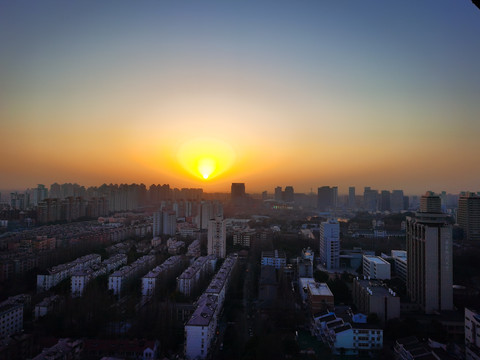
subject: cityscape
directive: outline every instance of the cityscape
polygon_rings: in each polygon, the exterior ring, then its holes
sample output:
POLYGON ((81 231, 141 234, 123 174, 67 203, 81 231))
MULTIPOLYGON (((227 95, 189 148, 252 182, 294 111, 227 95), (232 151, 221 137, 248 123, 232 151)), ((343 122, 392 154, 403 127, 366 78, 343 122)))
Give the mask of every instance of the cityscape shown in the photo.
POLYGON ((241 2, 203 1, 4 1, 0 4, 0 360, 312 360, 317 359, 480 360, 480 71, 480 4, 471 0, 430 0, 419 2, 346 2, 245 0, 241 2))

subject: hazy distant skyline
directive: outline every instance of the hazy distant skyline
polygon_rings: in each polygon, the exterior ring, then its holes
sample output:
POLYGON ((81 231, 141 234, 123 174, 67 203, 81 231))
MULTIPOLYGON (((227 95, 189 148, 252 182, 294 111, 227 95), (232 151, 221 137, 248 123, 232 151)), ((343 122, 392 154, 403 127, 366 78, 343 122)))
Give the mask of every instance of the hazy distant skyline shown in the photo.
POLYGON ((325 185, 338 186, 343 194, 353 185, 361 192, 366 185, 379 190, 403 189, 407 193, 421 194, 427 190, 457 192, 464 190, 479 191, 480 70, 480 11, 468 0, 449 1, 387 2, 249 1, 236 2, 210 1, 136 1, 109 1, 0 1, 0 117, 1 129, 0 188, 16 189, 67 182, 96 187, 104 183, 168 183, 173 187, 201 187, 208 192, 228 192, 232 182, 246 182, 248 192, 273 191, 273 187, 291 185, 300 193, 325 185), (202 180, 191 168, 197 160, 182 153, 189 143, 191 149, 223 155, 211 180, 202 180))

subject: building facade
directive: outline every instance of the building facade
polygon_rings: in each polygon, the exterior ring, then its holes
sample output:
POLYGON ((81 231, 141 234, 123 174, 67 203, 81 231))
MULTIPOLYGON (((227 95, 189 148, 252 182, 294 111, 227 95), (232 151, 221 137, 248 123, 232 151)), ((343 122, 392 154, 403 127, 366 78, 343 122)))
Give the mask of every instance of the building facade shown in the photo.
POLYGON ((441 198, 429 192, 421 198, 420 209, 414 217, 407 217, 407 224, 406 237, 408 262, 407 267, 407 292, 412 302, 417 303, 427 314, 436 311, 453 309, 453 287, 452 240, 452 226, 446 222, 446 215, 441 212, 441 198))
POLYGON ((323 266, 328 270, 337 269, 339 268, 340 252, 340 230, 338 221, 331 219, 326 222, 322 222, 320 228, 320 259, 323 266))

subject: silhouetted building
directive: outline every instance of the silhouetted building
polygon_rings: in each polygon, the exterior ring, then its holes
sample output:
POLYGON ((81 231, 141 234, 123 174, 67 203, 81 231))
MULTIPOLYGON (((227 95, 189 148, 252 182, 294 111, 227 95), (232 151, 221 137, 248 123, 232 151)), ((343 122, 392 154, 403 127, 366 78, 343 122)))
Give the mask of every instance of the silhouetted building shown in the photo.
POLYGON ((225 258, 226 254, 226 224, 222 217, 217 217, 209 221, 208 228, 208 255, 212 254, 220 258, 225 258))
POLYGON ((453 287, 452 240, 452 226, 446 222, 446 215, 441 212, 441 198, 428 191, 420 200, 420 209, 414 217, 407 217, 407 226, 406 235, 408 266, 407 277, 407 292, 413 302, 419 304, 425 313, 433 313, 434 311, 449 310, 453 309, 453 287))
POLYGON ((480 241, 480 196, 474 193, 467 192, 461 195, 458 202, 457 223, 462 229, 464 233, 464 239, 471 241, 480 241))
POLYGON ((348 208, 350 209, 354 209, 356 208, 355 187, 349 187, 348 204, 348 208))
POLYGON ((391 211, 396 213, 400 212, 405 209, 404 204, 404 197, 403 190, 393 190, 390 196, 390 209, 391 211))
POLYGON ((294 202, 294 190, 293 186, 287 186, 285 187, 284 196, 284 201, 287 202, 294 202))
POLYGON ((245 184, 243 183, 232 183, 231 188, 231 198, 232 202, 237 203, 242 202, 242 201, 245 197, 246 193, 245 192, 245 184))
POLYGON ((283 194, 282 187, 276 187, 275 189, 275 193, 274 197, 275 201, 283 201, 283 194))
POLYGON ((380 211, 390 211, 390 191, 386 190, 382 190, 381 192, 381 196, 380 211))
POLYGON ((323 186, 318 188, 317 209, 320 211, 329 211, 327 210, 336 208, 337 203, 338 189, 339 188, 335 187, 323 186))

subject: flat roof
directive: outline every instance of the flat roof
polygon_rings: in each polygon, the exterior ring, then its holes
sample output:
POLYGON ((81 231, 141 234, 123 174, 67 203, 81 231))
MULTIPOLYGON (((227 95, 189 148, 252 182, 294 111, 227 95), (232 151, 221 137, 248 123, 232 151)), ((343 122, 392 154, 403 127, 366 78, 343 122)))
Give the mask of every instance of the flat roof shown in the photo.
POLYGON ((389 264, 389 263, 380 257, 367 255, 364 255, 364 258, 368 259, 369 261, 374 262, 378 264, 389 264))

